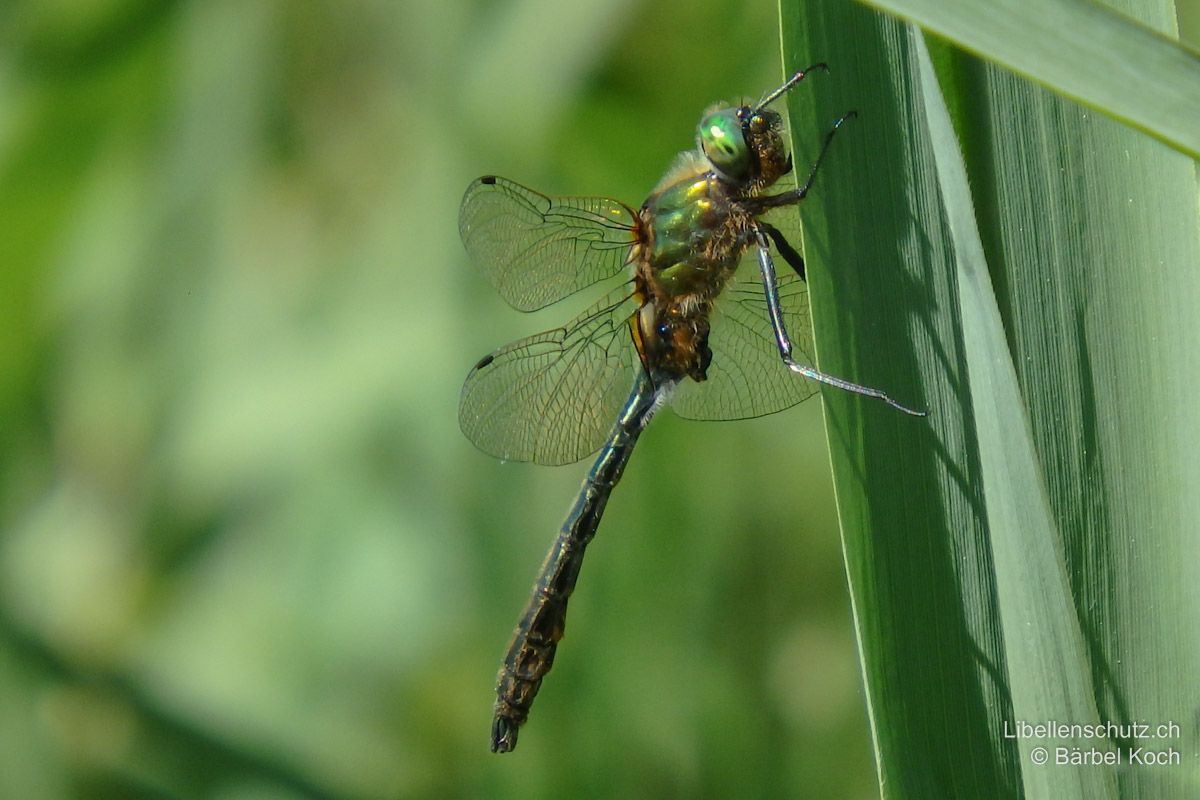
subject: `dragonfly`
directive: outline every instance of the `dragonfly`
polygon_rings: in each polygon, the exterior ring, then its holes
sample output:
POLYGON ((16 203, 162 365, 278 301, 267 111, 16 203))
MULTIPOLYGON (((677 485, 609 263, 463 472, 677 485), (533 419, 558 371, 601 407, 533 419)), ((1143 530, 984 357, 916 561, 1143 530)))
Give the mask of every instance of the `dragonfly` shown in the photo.
POLYGON ((826 374, 813 367, 804 260, 770 218, 770 212, 795 206, 807 196, 836 132, 853 111, 833 123, 804 182, 795 181, 782 115, 768 107, 825 63, 799 71, 756 104, 709 108, 699 123, 696 149, 682 154, 639 209, 603 197, 552 197, 497 176, 482 176, 467 188, 460 210, 460 233, 467 253, 505 301, 520 311, 535 311, 610 279, 625 279, 568 324, 511 343, 481 358, 469 373, 460 396, 459 421, 465 436, 483 451, 501 459, 553 465, 569 464, 599 451, 547 555, 498 673, 491 736, 492 752, 511 752, 564 634, 568 600, 576 587, 585 551, 643 430, 659 409, 668 404, 683 417, 704 420, 752 418, 786 409, 814 394, 821 383, 881 401, 909 415, 924 415, 876 389, 826 374), (792 268, 777 276, 772 249, 792 268))

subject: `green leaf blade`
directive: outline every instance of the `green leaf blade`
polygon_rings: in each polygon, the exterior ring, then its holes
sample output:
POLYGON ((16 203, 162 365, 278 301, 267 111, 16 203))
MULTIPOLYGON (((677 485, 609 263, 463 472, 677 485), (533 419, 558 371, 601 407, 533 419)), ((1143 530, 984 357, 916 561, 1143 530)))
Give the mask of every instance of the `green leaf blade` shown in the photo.
MULTIPOLYGON (((920 25, 971 52, 995 62, 1046 87, 1141 130, 1194 157, 1200 156, 1200 55, 1155 28, 1166 28, 1174 34, 1174 16, 1168 4, 1155 4, 1147 25, 1101 4, 1084 0, 957 0, 951 4, 937 0, 861 0, 866 3, 920 25)), ((1146 5, 1136 7, 1144 15, 1146 5)))
POLYGON ((1015 740, 1004 737, 1016 722, 1179 722, 1200 704, 1191 674, 1197 673, 1197 560, 1200 507, 1187 485, 1200 485, 1200 412, 1182 399, 1200 387, 1200 361, 1186 352, 1200 336, 1200 254, 1193 164, 1149 139, 964 54, 939 59, 939 75, 961 138, 932 144, 928 112, 931 87, 901 26, 837 3, 816 3, 783 12, 787 66, 826 59, 834 75, 790 97, 798 165, 832 116, 854 107, 861 115, 839 140, 803 209, 818 355, 823 370, 885 389, 904 403, 925 396, 931 415, 922 428, 857 398, 824 393, 844 544, 884 797, 1188 797, 1196 792, 1197 730, 1184 727, 1175 741, 1015 740), (1032 764, 1032 748, 1124 749, 1121 768, 1032 764), (1177 749, 1186 766, 1156 771, 1127 764, 1131 745, 1177 749), (960 147, 967 167, 952 193, 941 170, 960 147), (973 203, 978 223, 976 254, 964 259, 964 244, 973 203))
MULTIPOLYGON (((957 292, 978 450, 987 524, 995 568, 999 612, 1009 676, 1007 683, 1016 720, 1056 719, 1096 725, 1099 721, 1088 671, 1062 668, 1066 665, 1086 665, 1086 655, 1072 599, 1058 533, 1050 509, 1039 460, 1004 331, 975 218, 965 168, 925 43, 915 27, 910 29, 938 180, 947 220, 946 231, 955 252, 957 292)), ((1088 798, 1115 797, 1115 779, 1111 767, 1087 765, 1022 770, 1025 795, 1088 798)), ((1049 742, 1020 739, 1021 764, 1038 765, 1049 742)), ((1087 740, 1055 737, 1054 746, 1088 747, 1087 740)))

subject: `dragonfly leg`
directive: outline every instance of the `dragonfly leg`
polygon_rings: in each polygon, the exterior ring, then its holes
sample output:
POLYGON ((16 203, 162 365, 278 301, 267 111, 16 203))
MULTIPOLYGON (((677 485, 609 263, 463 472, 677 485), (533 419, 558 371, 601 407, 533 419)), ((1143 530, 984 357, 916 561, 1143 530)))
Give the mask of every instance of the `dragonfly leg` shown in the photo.
POLYGON ((802 185, 795 189, 781 194, 756 197, 743 201, 743 205, 756 216, 777 207, 796 204, 802 201, 807 195, 811 188, 820 167, 826 157, 834 137, 844 122, 857 116, 857 111, 850 111, 837 119, 826 134, 820 151, 816 160, 810 168, 809 173, 802 185))
POLYGON ((760 220, 758 225, 770 238, 776 249, 783 258, 793 269, 802 280, 806 280, 805 264, 803 258, 791 245, 784 236, 782 232, 772 225, 760 220))
POLYGON ((783 361, 789 369, 810 379, 861 395, 878 399, 899 410, 914 416, 925 416, 927 412, 915 410, 898 403, 881 390, 857 384, 820 372, 814 368, 795 361, 792 356, 793 346, 784 325, 774 264, 769 249, 767 234, 760 230, 757 234, 757 251, 770 320, 783 361))
POLYGON ((810 73, 816 70, 820 70, 828 74, 830 69, 826 63, 816 63, 794 74, 781 86, 764 97, 756 106, 756 110, 760 110, 773 102, 794 87, 810 73))

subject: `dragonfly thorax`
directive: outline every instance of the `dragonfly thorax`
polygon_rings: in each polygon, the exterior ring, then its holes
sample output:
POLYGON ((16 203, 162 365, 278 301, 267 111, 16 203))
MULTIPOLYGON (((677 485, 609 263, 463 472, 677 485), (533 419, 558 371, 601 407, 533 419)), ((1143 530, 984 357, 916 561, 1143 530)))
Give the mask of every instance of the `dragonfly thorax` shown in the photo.
POLYGON ((649 372, 704 381, 711 356, 708 341, 710 315, 713 303, 739 265, 754 228, 754 217, 737 203, 738 192, 712 172, 707 161, 694 153, 685 155, 643 205, 639 213, 640 241, 634 251, 633 262, 644 305, 636 320, 636 334, 642 359, 649 372))
POLYGON ((739 202, 758 195, 792 168, 782 136, 782 118, 771 110, 743 107, 712 110, 703 117, 698 134, 698 150, 683 154, 639 210, 638 242, 632 257, 644 306, 633 323, 642 361, 651 374, 704 381, 712 355, 708 342, 711 307, 737 268, 756 231, 755 216, 739 202))
POLYGON ((651 295, 657 300, 678 299, 693 294, 706 301, 717 295, 738 263, 754 223, 752 215, 738 206, 729 186, 707 169, 707 162, 689 153, 667 177, 642 206, 639 215, 643 240, 635 259, 639 274, 649 285, 651 295))
POLYGON ((657 299, 698 295, 697 302, 709 302, 719 294, 747 247, 755 229, 754 215, 739 202, 759 195, 791 170, 791 160, 784 142, 782 117, 772 110, 745 107, 713 109, 704 116, 699 127, 697 151, 683 154, 639 210, 639 250, 633 261, 642 261, 639 271, 657 299))

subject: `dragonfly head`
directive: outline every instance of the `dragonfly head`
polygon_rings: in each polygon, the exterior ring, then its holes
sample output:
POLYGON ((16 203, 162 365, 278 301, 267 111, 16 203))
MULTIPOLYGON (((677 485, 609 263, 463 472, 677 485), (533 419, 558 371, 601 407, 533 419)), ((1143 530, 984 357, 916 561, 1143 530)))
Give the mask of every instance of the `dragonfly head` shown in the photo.
POLYGON ((767 186, 773 183, 790 168, 787 149, 784 142, 782 118, 778 113, 762 107, 741 106, 734 108, 721 108, 707 113, 701 121, 698 132, 698 144, 714 171, 723 179, 732 184, 767 186))
POLYGON ((792 164, 784 139, 784 127, 780 113, 769 110, 769 106, 796 86, 813 70, 829 72, 827 64, 817 63, 792 75, 783 85, 769 93, 754 106, 710 109, 701 121, 698 136, 700 148, 716 173, 725 180, 753 191, 769 186, 791 170, 792 164))

